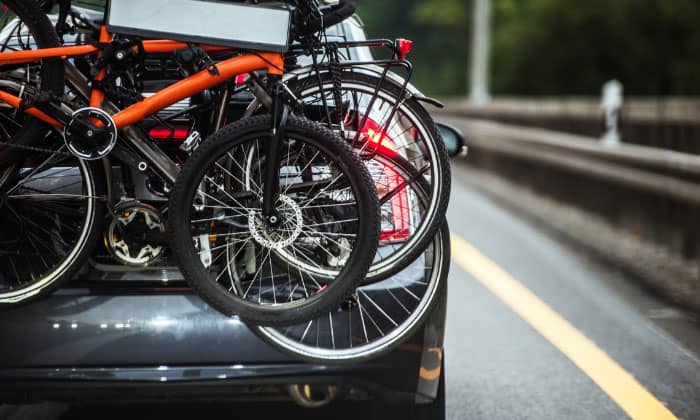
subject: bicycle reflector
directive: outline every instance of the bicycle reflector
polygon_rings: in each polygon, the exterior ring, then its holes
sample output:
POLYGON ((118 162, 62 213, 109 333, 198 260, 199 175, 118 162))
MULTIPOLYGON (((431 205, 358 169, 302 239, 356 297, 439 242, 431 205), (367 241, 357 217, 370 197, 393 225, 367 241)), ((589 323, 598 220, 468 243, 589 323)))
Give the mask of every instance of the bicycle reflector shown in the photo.
POLYGON ((411 40, 401 38, 396 40, 395 45, 396 53, 396 57, 401 60, 405 60, 408 55, 412 50, 413 45, 413 41, 411 40))

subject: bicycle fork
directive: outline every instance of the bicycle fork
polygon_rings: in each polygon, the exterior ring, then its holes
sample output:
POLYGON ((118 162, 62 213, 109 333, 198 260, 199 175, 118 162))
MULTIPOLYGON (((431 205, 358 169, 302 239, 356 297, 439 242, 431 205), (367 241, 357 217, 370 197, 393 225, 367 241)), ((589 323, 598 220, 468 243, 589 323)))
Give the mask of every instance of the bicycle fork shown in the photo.
POLYGON ((266 163, 264 173, 263 200, 262 204, 263 216, 268 224, 272 226, 277 226, 281 221, 276 209, 276 204, 279 193, 279 184, 282 142, 289 115, 289 107, 283 101, 284 87, 281 76, 270 75, 270 79, 272 88, 272 124, 270 136, 266 146, 266 163))

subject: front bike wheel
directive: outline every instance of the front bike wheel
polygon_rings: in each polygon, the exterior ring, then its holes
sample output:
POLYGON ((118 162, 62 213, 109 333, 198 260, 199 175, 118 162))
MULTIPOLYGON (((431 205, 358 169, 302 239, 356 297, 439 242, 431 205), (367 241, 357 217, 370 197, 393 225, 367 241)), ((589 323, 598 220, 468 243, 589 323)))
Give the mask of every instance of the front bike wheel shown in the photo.
MULTIPOLYGON (((440 230, 432 239, 431 243, 417 259, 389 278, 378 282, 363 282, 350 297, 335 309, 313 320, 286 328, 257 327, 252 330, 265 341, 288 354, 313 363, 337 363, 362 362, 374 359, 391 351, 415 335, 430 317, 435 316, 439 324, 444 317, 450 256, 450 237, 448 223, 443 219, 440 230)), ((410 170, 400 163, 376 159, 399 177, 410 176, 410 170)), ((425 205, 430 201, 426 183, 419 183, 414 190, 419 205, 425 205)), ((387 245, 380 245, 376 255, 381 255, 387 245)), ((393 249, 389 247, 386 251, 391 253, 393 249)))
POLYGON ((271 118, 265 115, 241 120, 222 129, 206 140, 186 162, 176 182, 170 200, 169 230, 172 250, 186 279, 194 290, 211 306, 229 316, 237 315, 250 322, 266 325, 288 325, 314 318, 335 306, 350 293, 356 281, 363 278, 375 254, 378 241, 379 206, 375 188, 367 170, 347 144, 326 129, 307 120, 290 117, 282 141, 278 196, 276 206, 280 222, 269 224, 262 216, 263 181, 267 159, 265 146, 270 136, 271 118))

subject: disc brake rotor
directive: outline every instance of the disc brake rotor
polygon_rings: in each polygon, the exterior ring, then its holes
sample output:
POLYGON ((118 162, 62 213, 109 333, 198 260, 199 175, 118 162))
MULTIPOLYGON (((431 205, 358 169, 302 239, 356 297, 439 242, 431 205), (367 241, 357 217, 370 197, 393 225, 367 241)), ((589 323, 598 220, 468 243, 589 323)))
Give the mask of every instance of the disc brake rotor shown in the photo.
POLYGON ((279 250, 287 247, 294 243, 302 232, 303 220, 301 209, 297 203, 291 198, 285 195, 280 195, 278 199, 279 204, 278 209, 279 214, 283 219, 279 226, 275 227, 268 225, 263 219, 261 211, 251 210, 248 215, 248 223, 251 234, 255 240, 262 246, 269 249, 279 250))

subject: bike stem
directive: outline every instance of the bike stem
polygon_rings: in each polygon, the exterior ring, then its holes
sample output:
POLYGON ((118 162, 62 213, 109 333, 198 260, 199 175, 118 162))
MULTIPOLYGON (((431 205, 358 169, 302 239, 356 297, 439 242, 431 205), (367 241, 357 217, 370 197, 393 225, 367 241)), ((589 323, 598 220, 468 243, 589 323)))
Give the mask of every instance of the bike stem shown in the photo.
POLYGON ((263 196, 262 209, 264 218, 268 224, 275 226, 281 222, 275 206, 279 193, 279 172, 281 160, 281 147, 285 129, 288 120, 289 112, 289 107, 284 103, 283 99, 284 87, 281 76, 273 75, 269 75, 272 88, 272 123, 271 134, 268 142, 266 146, 266 161, 264 177, 263 196))

